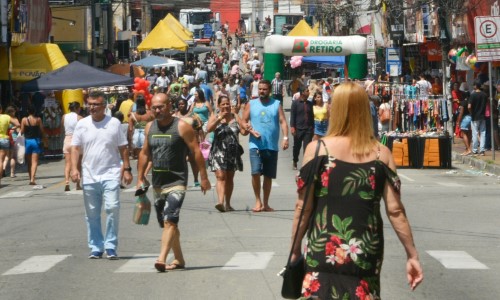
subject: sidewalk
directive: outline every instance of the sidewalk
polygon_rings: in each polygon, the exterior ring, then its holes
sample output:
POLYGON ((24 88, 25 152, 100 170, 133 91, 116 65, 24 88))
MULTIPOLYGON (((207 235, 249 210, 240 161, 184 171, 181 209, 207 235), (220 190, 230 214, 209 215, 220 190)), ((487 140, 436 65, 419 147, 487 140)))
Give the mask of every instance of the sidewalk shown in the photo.
POLYGON ((460 163, 464 165, 473 167, 478 169, 478 170, 500 176, 500 150, 495 151, 495 158, 493 161, 493 151, 486 151, 484 156, 460 156, 461 153, 465 152, 465 147, 461 138, 455 137, 452 146, 452 161, 453 159, 452 167, 454 163, 460 163))

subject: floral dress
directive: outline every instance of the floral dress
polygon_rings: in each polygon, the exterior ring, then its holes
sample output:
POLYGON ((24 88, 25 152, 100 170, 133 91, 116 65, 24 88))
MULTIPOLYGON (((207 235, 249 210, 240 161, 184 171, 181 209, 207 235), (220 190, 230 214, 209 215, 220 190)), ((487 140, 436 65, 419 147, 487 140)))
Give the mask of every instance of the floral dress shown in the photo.
POLYGON ((240 129, 238 123, 234 119, 227 123, 222 123, 218 125, 214 132, 214 137, 208 160, 208 164, 212 172, 213 171, 219 170, 230 171, 243 170, 243 163, 241 158, 240 147, 238 139, 240 129))
POLYGON ((351 163, 340 160, 328 155, 323 155, 312 160, 302 167, 297 179, 297 185, 299 190, 305 187, 313 178, 307 178, 315 160, 319 160, 319 170, 315 178, 314 185, 315 189, 314 206, 307 236, 306 255, 306 273, 302 288, 302 297, 306 299, 319 297, 319 299, 380 299, 380 274, 383 258, 384 241, 383 236, 383 223, 380 211, 380 204, 386 180, 390 182, 396 192, 400 191, 400 182, 396 173, 379 160, 362 163, 351 163))

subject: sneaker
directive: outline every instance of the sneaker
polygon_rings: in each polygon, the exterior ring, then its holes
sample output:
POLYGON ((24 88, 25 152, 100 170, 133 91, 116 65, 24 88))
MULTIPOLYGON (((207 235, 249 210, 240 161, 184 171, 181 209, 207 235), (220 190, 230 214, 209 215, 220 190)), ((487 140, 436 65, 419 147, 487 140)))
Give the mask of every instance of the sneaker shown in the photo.
POLYGON ((113 249, 106 249, 106 254, 108 259, 111 260, 117 260, 119 259, 115 250, 113 249))
POLYGON ((293 170, 297 170, 297 162, 293 162, 293 170))
POLYGON ((88 258, 91 259, 98 259, 102 258, 103 252, 96 251, 92 251, 94 252, 91 252, 88 258))
POLYGON ((64 191, 66 192, 70 191, 70 187, 68 183, 67 185, 66 183, 64 191))
POLYGON ((197 181, 195 181, 193 186, 195 187, 199 187, 202 185, 197 181))
POLYGON ((483 151, 478 154, 481 156, 485 156, 485 152, 483 151))

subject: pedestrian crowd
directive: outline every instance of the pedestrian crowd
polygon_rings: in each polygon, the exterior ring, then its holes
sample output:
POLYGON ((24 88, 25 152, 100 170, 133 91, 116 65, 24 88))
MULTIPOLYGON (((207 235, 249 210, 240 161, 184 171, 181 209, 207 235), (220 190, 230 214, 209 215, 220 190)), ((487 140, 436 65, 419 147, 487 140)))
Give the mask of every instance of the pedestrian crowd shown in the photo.
MULTIPOLYGON (((305 155, 297 178, 298 194, 293 231, 301 238, 309 231, 308 241, 318 246, 307 250, 306 275, 302 292, 304 297, 314 296, 326 299, 333 288, 345 297, 348 293, 379 295, 379 278, 383 249, 379 201, 383 198, 386 203, 388 216, 408 255, 407 274, 412 290, 422 281, 423 275, 400 197, 399 182, 389 150, 378 142, 375 125, 378 115, 364 87, 357 83, 349 82, 334 86, 333 78, 306 81, 304 76, 296 77, 286 85, 278 71, 272 80, 261 79, 261 65, 256 52, 247 54, 250 45, 243 44, 228 53, 222 48, 221 53, 212 52, 194 69, 175 77, 166 70, 153 69, 147 78, 153 96, 149 104, 141 93, 130 94, 111 105, 106 102, 106 95, 99 91, 91 91, 85 100, 86 118, 79 117, 80 107, 76 101, 70 104, 68 113, 62 119, 65 136, 65 191, 69 190, 70 178, 83 193, 90 259, 99 259, 106 253, 107 259, 118 259, 120 202, 120 189, 133 181, 131 158, 137 158, 137 190, 147 191, 151 187, 158 224, 162 229, 160 252, 154 266, 160 272, 184 269, 186 264, 181 248, 179 224, 181 210, 188 187, 188 163, 193 173, 194 183, 204 193, 211 189, 207 169, 215 174, 217 198, 215 209, 222 213, 234 211, 236 205, 231 200, 235 186, 236 171, 243 171, 242 155, 248 150, 251 179, 255 202, 251 212, 256 213, 275 211, 270 204, 272 180, 277 178, 278 152, 289 148, 289 131, 293 138, 291 169, 298 170, 301 152, 305 155), (367 183, 346 190, 340 178, 353 175, 366 177, 357 181, 367 183), (283 98, 288 91, 292 96, 289 122, 284 115, 283 98), (319 242, 312 228, 323 228, 328 234, 328 242, 319 242), (308 195, 317 204, 304 203, 304 187, 309 185, 318 191, 308 195), (245 150, 240 144, 241 135, 249 137, 249 147, 245 150), (302 209, 307 220, 313 215, 316 224, 306 221, 298 222, 302 209), (102 206, 106 213, 105 230, 101 224, 102 206), (212 74, 206 66, 210 64, 220 64, 212 74), (348 277, 339 281, 335 277, 339 272, 348 277), (167 263, 167 256, 172 250, 174 259, 167 263), (349 198, 350 207, 345 207, 343 198, 349 198)), ((8 110, 6 115, 0 114, 0 159, 4 160, 6 149, 11 149, 7 134, 8 128, 25 135, 31 184, 35 182, 40 140, 45 135, 40 120, 31 106, 20 123, 8 110)), ((292 243, 293 259, 301 255, 301 247, 292 243)))

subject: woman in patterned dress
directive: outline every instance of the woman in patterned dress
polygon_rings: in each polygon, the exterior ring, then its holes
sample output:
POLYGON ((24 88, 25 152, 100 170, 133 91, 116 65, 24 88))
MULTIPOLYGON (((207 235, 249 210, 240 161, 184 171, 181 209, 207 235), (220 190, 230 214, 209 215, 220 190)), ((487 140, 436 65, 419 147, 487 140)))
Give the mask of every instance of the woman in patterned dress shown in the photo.
POLYGON ((221 212, 230 211, 235 210, 231 207, 230 202, 234 185, 233 181, 236 170, 243 171, 243 165, 240 151, 239 140, 239 134, 249 134, 240 125, 240 121, 237 108, 231 106, 229 97, 226 95, 221 95, 218 99, 217 103, 219 110, 219 114, 213 114, 208 121, 207 132, 214 132, 214 137, 210 153, 208 159, 208 164, 211 170, 215 173, 217 180, 216 188, 218 195, 218 202, 215 208, 221 212))
MULTIPOLYGON (((410 228, 400 196, 400 182, 395 169, 395 164, 389 149, 377 142, 373 133, 368 96, 364 89, 356 83, 348 82, 337 87, 334 92, 330 116, 330 125, 326 136, 320 141, 309 143, 305 153, 303 166, 297 178, 298 196, 294 217, 292 237, 294 236, 303 204, 305 188, 309 183, 313 184, 304 211, 304 216, 299 228, 298 238, 302 238, 308 229, 305 257, 306 261, 306 275, 303 281, 302 296, 307 299, 380 299, 380 274, 383 258, 384 245, 382 220, 380 210, 380 199, 384 200, 387 215, 407 254, 406 266, 408 283, 412 291, 424 278, 410 228), (321 143, 318 157, 314 157, 317 143, 321 143), (313 167, 315 176, 307 176, 313 167)), ((293 248, 292 262, 301 256, 301 246, 298 242, 293 248)))

